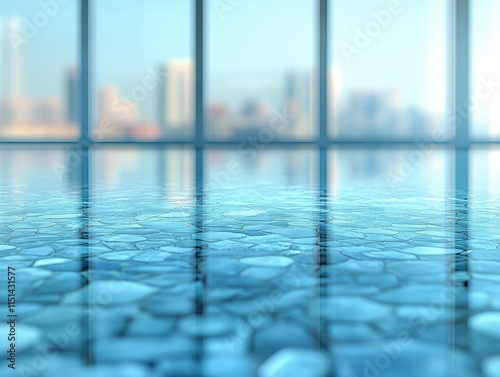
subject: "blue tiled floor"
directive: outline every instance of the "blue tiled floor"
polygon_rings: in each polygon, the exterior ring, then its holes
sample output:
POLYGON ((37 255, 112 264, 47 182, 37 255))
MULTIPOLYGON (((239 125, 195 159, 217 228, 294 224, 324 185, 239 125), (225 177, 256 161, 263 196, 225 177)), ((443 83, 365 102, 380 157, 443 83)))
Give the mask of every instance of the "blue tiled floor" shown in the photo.
MULTIPOLYGON (((332 180, 325 191, 315 184, 314 156, 307 151, 288 159, 286 151, 266 161, 282 161, 284 167, 256 166, 253 175, 243 163, 237 176, 226 175, 226 161, 238 161, 220 151, 206 157, 205 180, 225 181, 197 193, 194 179, 165 179, 176 169, 160 164, 167 177, 155 175, 147 158, 126 161, 127 168, 118 173, 122 158, 116 150, 96 152, 89 189, 76 184, 83 167, 65 165, 62 178, 51 170, 42 174, 47 180, 40 182, 38 172, 23 168, 6 178, 0 193, 0 265, 17 267, 18 372, 44 377, 81 376, 144 377, 148 376, 371 377, 451 377, 500 377, 500 222, 497 195, 453 190, 445 184, 402 185, 396 189, 381 185, 332 180), (116 154, 117 165, 104 166, 116 154), (281 177, 274 169, 290 172, 281 177), (99 162, 98 152, 107 155, 99 162)), ((44 154, 48 167, 62 157, 44 154)), ((5 310, 6 296, 1 295, 0 304, 5 310)), ((5 287, 5 272, 0 277, 5 287)), ((0 333, 8 331, 3 323, 0 333)))

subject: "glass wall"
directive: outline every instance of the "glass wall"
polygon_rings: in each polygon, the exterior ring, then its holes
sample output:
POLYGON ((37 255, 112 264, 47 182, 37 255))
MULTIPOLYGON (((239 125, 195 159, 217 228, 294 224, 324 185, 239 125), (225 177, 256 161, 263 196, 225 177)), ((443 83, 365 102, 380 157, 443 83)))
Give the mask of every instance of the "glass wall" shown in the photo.
POLYGON ((282 139, 309 139, 317 134, 315 97, 317 75, 315 54, 317 41, 316 34, 317 7, 314 1, 302 0, 258 0, 243 2, 233 2, 238 5, 221 7, 221 2, 216 0, 207 1, 206 72, 207 77, 206 102, 206 135, 208 139, 235 139, 256 138, 270 141, 282 139), (282 117, 284 121, 276 122, 276 116, 282 117))
POLYGON ((500 26, 498 20, 498 14, 500 14, 500 2, 493 0, 471 0, 471 74, 470 78, 471 136, 476 139, 500 139, 500 26))
POLYGON ((74 140, 80 135, 79 118, 79 100, 78 35, 78 1, 74 0, 57 2, 43 2, 32 0, 24 1, 2 1, 0 8, 0 140, 74 140))
POLYGON ((95 21, 94 88, 92 95, 92 103, 95 109, 92 128, 92 136, 96 141, 130 139, 135 140, 178 139, 193 136, 194 112, 194 50, 193 39, 194 25, 193 20, 194 10, 192 1, 130 0, 93 1, 95 21))
POLYGON ((357 1, 329 1, 329 20, 331 26, 329 32, 330 61, 328 76, 329 100, 329 131, 331 136, 342 138, 389 139, 404 139, 427 136, 440 142, 452 136, 452 114, 448 111, 449 77, 448 47, 450 39, 448 34, 450 1, 444 0, 402 1, 361 0, 357 1))

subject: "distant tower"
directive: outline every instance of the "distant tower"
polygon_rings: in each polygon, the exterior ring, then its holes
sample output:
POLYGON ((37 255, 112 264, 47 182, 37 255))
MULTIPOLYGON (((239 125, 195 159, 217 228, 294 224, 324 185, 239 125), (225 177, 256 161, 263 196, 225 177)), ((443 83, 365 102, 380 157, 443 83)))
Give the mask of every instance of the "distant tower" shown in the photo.
POLYGON ((22 65, 23 61, 22 59, 23 51, 21 46, 19 50, 14 50, 10 43, 10 36, 13 35, 21 36, 21 20, 17 18, 11 18, 7 23, 7 30, 4 35, 3 41, 4 49, 3 53, 5 64, 4 78, 6 82, 6 86, 5 97, 13 99, 17 98, 21 95, 22 87, 22 65))
POLYGON ((339 127, 339 115, 341 110, 339 106, 340 102, 339 101, 341 86, 341 71, 339 66, 334 65, 329 68, 328 77, 328 106, 327 104, 328 112, 329 132, 333 135, 337 136, 340 130, 339 127))
POLYGON ((293 72, 288 73, 286 77, 285 88, 285 103, 288 109, 288 111, 297 116, 302 115, 308 116, 311 111, 311 96, 312 92, 311 77, 311 73, 293 72))
POLYGON ((298 136, 304 136, 309 135, 312 131, 314 122, 312 109, 315 105, 314 101, 315 99, 315 87, 312 72, 302 72, 292 71, 287 74, 285 78, 285 107, 287 112, 294 117, 286 132, 298 136))
POLYGON ((3 123, 5 118, 5 97, 4 84, 6 79, 4 69, 4 62, 3 57, 6 56, 4 51, 5 47, 5 41, 4 20, 0 16, 0 122, 3 123))
POLYGON ((4 74, 4 64, 3 57, 6 56, 4 51, 5 45, 5 41, 4 22, 3 18, 0 17, 0 58, 0 71, 0 112, 2 109, 1 107, 3 102, 4 96, 4 83, 5 79, 4 74))
POLYGON ((169 63, 163 68, 163 78, 160 85, 159 98, 159 126, 166 132, 185 133, 187 129, 193 124, 194 118, 194 68, 192 60, 177 60, 169 63))
POLYGON ((120 97, 119 90, 117 86, 111 85, 103 85, 100 91, 99 102, 99 118, 101 119, 106 118, 115 119, 116 115, 113 111, 113 104, 119 101, 120 97))
POLYGON ((69 69, 66 73, 66 81, 65 85, 66 95, 66 118, 69 122, 74 123, 79 123, 80 119, 80 80, 78 68, 74 67, 69 69))
POLYGON ((295 112, 298 107, 297 95, 298 89, 298 83, 296 77, 296 72, 288 72, 286 76, 285 83, 285 103, 288 111, 295 112))
POLYGON ((21 89, 22 75, 22 57, 23 53, 22 48, 16 51, 10 43, 10 38, 13 34, 21 36, 21 21, 17 18, 11 18, 9 19, 0 19, 0 116, 4 122, 8 122, 14 117, 16 100, 20 99, 22 88, 21 89))
POLYGON ((115 85, 106 84, 108 85, 102 85, 99 96, 99 120, 106 118, 118 124, 125 124, 137 121, 138 109, 138 104, 130 100, 127 101, 120 98, 120 89, 115 85))

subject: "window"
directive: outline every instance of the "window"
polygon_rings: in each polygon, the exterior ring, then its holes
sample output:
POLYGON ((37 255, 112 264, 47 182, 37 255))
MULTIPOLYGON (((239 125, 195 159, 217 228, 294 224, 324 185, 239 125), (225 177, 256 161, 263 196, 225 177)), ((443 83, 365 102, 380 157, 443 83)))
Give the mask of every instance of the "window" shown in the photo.
MULTIPOLYGON (((85 323, 79 350, 73 343, 66 350, 80 363, 102 362, 112 369, 117 356, 130 356, 131 366, 153 366, 146 355, 180 354, 179 363, 200 357, 200 353, 227 355, 226 333, 238 334, 237 314, 252 311, 237 300, 266 290, 267 280, 280 276, 275 268, 286 267, 288 277, 316 274, 323 279, 305 279, 303 292, 282 292, 300 304, 300 310, 286 313, 307 327, 323 326, 304 343, 311 348, 329 347, 320 334, 342 339, 346 324, 331 323, 357 314, 345 302, 345 292, 375 295, 395 307, 373 310, 376 321, 397 310, 406 322, 408 302, 392 302, 392 292, 382 292, 394 283, 398 299, 410 296, 398 276, 381 283, 379 292, 370 291, 373 281, 362 265, 378 279, 386 272, 372 251, 383 249, 387 260, 395 257, 382 241, 397 249, 413 238, 428 243, 417 260, 425 260, 436 244, 454 253, 433 255, 446 262, 430 278, 453 283, 455 291, 479 293, 497 288, 480 282, 468 287, 463 276, 481 273, 481 260, 469 271, 466 257, 472 244, 490 254, 496 229, 484 225, 496 213, 469 198, 469 187, 474 195, 488 194, 500 187, 498 170, 500 123, 500 29, 493 15, 500 14, 499 0, 0 0, 0 181, 14 186, 13 198, 34 181, 52 186, 55 199, 36 193, 28 195, 43 212, 55 209, 53 229, 35 230, 41 242, 57 232, 57 260, 77 253, 78 259, 70 268, 79 291, 66 298, 55 294, 42 298, 51 303, 87 303, 116 269, 131 279, 120 301, 147 296, 147 307, 163 306, 140 322, 130 316, 141 309, 135 304, 132 312, 115 308, 92 324, 85 323), (154 351, 142 346, 155 328, 148 321, 162 322, 161 337, 180 329, 183 337, 153 342, 154 351), (158 284, 158 296, 135 280, 153 280, 141 263, 160 262, 158 284), (395 200, 418 183, 433 191, 423 202, 395 200), (381 185, 388 190, 374 200, 357 201, 356 190, 381 185), (234 240, 248 236, 268 240, 248 242, 258 260, 234 255, 234 250, 248 249, 234 240), (218 190, 239 188, 251 181, 257 188, 242 200, 218 190), (276 186, 302 186, 301 196, 277 190, 265 197, 268 182, 276 186), (243 284, 224 293, 219 288, 227 284, 228 273, 240 274, 243 284), (299 264, 283 258, 268 262, 265 248, 287 252, 299 264), (413 211, 420 211, 430 222, 415 225, 413 211), (342 264, 341 248, 360 262, 342 264), (138 264, 122 270, 120 262, 128 260, 138 264), (179 323, 164 321, 167 316, 184 317, 179 323), (375 219, 363 214, 362 207, 373 209, 375 219), (398 223, 402 232, 383 231, 398 223), (344 306, 342 317, 329 307, 344 306), (169 245, 147 242, 145 235, 169 245), (110 245, 94 246, 96 238, 110 245), (210 326, 198 326, 202 316, 210 326), (177 220, 165 225, 168 216, 177 220), (113 195, 123 188, 123 197, 113 195)), ((333 341, 338 373, 363 374, 364 360, 352 358, 375 350, 333 341)), ((461 340, 471 324, 466 320, 449 321, 447 316, 465 313, 469 303, 465 293, 450 305, 439 319, 446 320, 446 332, 461 340)), ((429 357, 419 358, 428 375, 440 374, 447 355, 432 347, 429 357)), ((235 358, 253 347, 262 361, 271 354, 246 334, 235 358)), ((409 277, 427 302, 436 294, 425 276, 409 277)), ((25 208, 16 208, 5 218, 39 216, 38 211, 25 216, 25 208)), ((370 337, 375 326, 355 327, 361 338, 370 337)), ((168 365, 155 365, 154 374, 175 375, 168 365)), ((33 235, 37 222, 15 225, 33 235)), ((25 238, 13 239, 16 248, 25 247, 25 238)), ((405 354, 397 363, 412 365, 405 354)), ((281 318, 279 306, 269 317, 281 318)), ((32 260, 18 260, 31 270, 32 260)), ((78 309, 69 316, 89 316, 78 309)), ((424 347, 414 342, 412 355, 424 347)), ((282 333, 298 330, 287 324, 282 333)), ((300 330, 290 337, 303 338, 300 330)), ((228 376, 242 374, 227 369, 228 376)))
POLYGON ((449 23, 448 16, 449 0, 428 0, 413 2, 388 2, 384 0, 361 0, 357 1, 333 1, 330 5, 330 63, 328 75, 329 98, 328 107, 330 112, 329 129, 332 136, 341 138, 386 139, 398 139, 428 136, 439 133, 442 139, 452 136, 452 123, 445 118, 448 101, 450 76, 448 63, 449 23))
POLYGON ((194 122, 194 110, 193 7, 192 1, 130 0, 112 0, 110 1, 94 1, 95 32, 94 45, 95 83, 92 95, 92 103, 96 109, 93 121, 92 137, 96 140, 134 140, 181 139, 193 136, 194 122))
MULTIPOLYGON (((58 0, 49 3, 5 1, 0 10, 0 48, 2 55, 0 70, 0 143, 19 142, 59 142, 84 151, 79 158, 85 159, 89 148, 103 144, 137 143, 214 148, 228 142, 243 158, 268 146, 305 146, 319 149, 317 178, 324 182, 330 163, 325 150, 344 144, 381 146, 389 144, 410 150, 440 147, 467 148, 477 142, 496 143, 496 107, 500 94, 496 93, 498 66, 494 48, 498 29, 491 20, 497 6, 495 1, 426 0, 417 2, 324 0, 265 0, 225 2, 210 0, 123 0, 96 1, 92 0, 58 0), (51 54, 46 54, 46 46, 54 46, 51 54), (469 29, 471 45, 466 43, 469 29)), ((455 178, 468 183, 468 155, 466 151, 455 157, 455 178)), ((196 154, 197 179, 202 177, 204 155, 196 154)))
POLYGON ((500 78, 500 28, 497 17, 500 12, 500 2, 493 0, 478 1, 474 0, 471 3, 471 72, 470 83, 471 97, 470 101, 471 121, 471 134, 474 139, 487 140, 500 140, 500 90, 499 86, 500 78))
POLYGON ((220 7, 220 1, 207 1, 207 70, 206 135, 209 140, 222 139, 226 140, 252 137, 270 141, 282 139, 310 139, 317 134, 316 100, 317 80, 317 60, 315 56, 317 39, 316 27, 317 11, 315 3, 307 0, 257 0, 249 2, 242 2, 231 11, 220 7), (275 124, 272 120, 275 115, 284 113, 288 116, 286 124, 275 124))
POLYGON ((38 1, 29 0, 25 1, 3 1, 0 7, 0 140, 30 140, 34 141, 75 140, 80 136, 79 84, 78 52, 78 0, 53 2, 48 5, 38 1))
POLYGON ((222 3, 216 0, 162 1, 157 0, 57 1, 46 3, 5 1, 0 12, 0 28, 2 60, 0 67, 0 141, 53 141, 82 142, 87 146, 104 142, 164 142, 196 144, 200 146, 223 142, 264 144, 294 142, 325 146, 346 142, 390 142, 413 143, 417 140, 430 140, 435 144, 459 142, 466 145, 474 140, 493 141, 497 139, 497 103, 500 96, 495 90, 499 66, 495 47, 498 31, 492 17, 498 4, 491 0, 465 2, 448 0, 409 2, 322 0, 278 0, 222 3), (462 30, 468 30, 466 19, 470 19, 471 45, 467 48, 462 30), (470 71, 470 86, 464 91, 466 77, 458 73, 470 71), (46 53, 46 46, 53 46, 51 55, 46 53), (453 139, 470 132, 471 137, 453 139), (78 67, 85 61, 84 72, 78 67), (470 67, 463 54, 470 57, 470 67))

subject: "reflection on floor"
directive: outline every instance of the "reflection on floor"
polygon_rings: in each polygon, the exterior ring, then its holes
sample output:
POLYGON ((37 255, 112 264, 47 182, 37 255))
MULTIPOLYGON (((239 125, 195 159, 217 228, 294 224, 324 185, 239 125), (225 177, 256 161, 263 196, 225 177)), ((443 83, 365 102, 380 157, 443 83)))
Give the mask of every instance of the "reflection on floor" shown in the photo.
MULTIPOLYGON (((16 267, 18 331, 17 374, 46 377, 79 376, 147 377, 179 376, 340 377, 369 376, 444 377, 499 376, 500 363, 500 298, 499 201, 490 196, 468 197, 466 192, 424 188, 390 190, 381 186, 317 189, 307 168, 299 184, 261 183, 248 179, 244 168, 235 183, 197 191, 195 186, 132 180, 118 186, 96 177, 88 189, 56 181, 38 186, 21 182, 4 185, 0 193, 0 262, 3 272, 9 266, 16 267)), ((2 317, 6 319, 7 295, 1 295, 2 317)), ((7 334, 8 326, 2 323, 0 333, 7 334)), ((3 287, 8 276, 5 272, 0 275, 3 287)))

